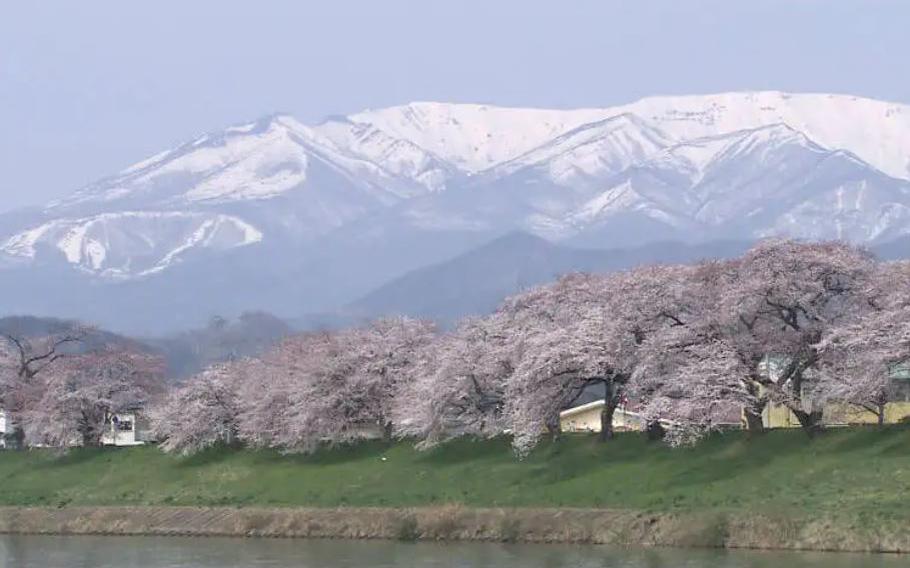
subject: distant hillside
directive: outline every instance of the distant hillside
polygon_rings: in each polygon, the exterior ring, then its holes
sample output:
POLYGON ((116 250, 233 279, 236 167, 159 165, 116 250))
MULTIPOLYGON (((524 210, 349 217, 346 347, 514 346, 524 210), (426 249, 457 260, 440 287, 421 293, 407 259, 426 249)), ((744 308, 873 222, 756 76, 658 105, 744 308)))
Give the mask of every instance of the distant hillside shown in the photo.
MULTIPOLYGON (((80 342, 66 345, 67 352, 82 352, 105 347, 116 347, 132 349, 159 355, 166 360, 168 368, 167 378, 181 379, 214 363, 247 356, 256 356, 293 332, 292 328, 283 320, 264 312, 247 312, 232 320, 217 316, 213 316, 206 327, 188 330, 168 336, 147 338, 134 338, 93 327, 80 342)), ((84 323, 74 320, 25 315, 0 317, 0 335, 5 334, 23 338, 35 338, 56 334, 66 334, 84 327, 84 323)))
POLYGON ((508 234, 480 247, 447 261, 413 271, 391 281, 347 306, 343 313, 352 318, 364 318, 396 314, 430 318, 447 323, 464 316, 491 312, 506 297, 527 288, 552 281, 564 274, 577 271, 592 272, 606 272, 654 262, 687 262, 706 258, 735 256, 748 248, 749 243, 734 241, 688 245, 681 243, 660 243, 625 249, 599 250, 572 248, 556 244, 526 233, 517 232, 508 234))
MULTIPOLYGON (((75 320, 24 315, 0 317, 0 334, 23 338, 32 338, 70 333, 85 327, 83 323, 75 320)), ((151 347, 138 340, 97 328, 92 328, 79 344, 71 344, 66 348, 78 351, 86 351, 106 346, 115 346, 146 351, 154 351, 151 347)))
POLYGON ((262 312, 247 312, 232 320, 217 316, 212 318, 206 327, 184 331, 167 337, 149 339, 145 341, 164 354, 168 362, 171 376, 179 379, 195 373, 212 364, 237 358, 258 355, 292 333, 292 328, 284 321, 270 314, 262 312))

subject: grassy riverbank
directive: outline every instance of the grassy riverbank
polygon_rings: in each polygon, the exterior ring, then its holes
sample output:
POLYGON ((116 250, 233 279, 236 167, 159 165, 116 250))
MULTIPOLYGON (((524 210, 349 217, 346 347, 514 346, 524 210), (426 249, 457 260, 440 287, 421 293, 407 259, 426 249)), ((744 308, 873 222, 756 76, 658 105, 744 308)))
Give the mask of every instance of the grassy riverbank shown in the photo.
POLYGON ((431 451, 418 452, 409 445, 372 443, 320 452, 312 456, 286 456, 275 453, 217 449, 187 458, 164 455, 155 447, 74 451, 62 456, 43 450, 0 453, 0 504, 15 506, 169 505, 198 506, 411 507, 459 504, 468 507, 571 507, 622 509, 649 512, 753 512, 772 515, 841 517, 862 524, 866 518, 910 519, 906 501, 910 488, 910 428, 896 427, 884 430, 856 429, 831 431, 811 441, 798 431, 775 431, 751 440, 739 432, 719 435, 695 447, 675 450, 646 441, 638 434, 619 435, 615 441, 600 445, 590 436, 568 437, 558 442, 545 444, 524 461, 515 460, 506 441, 453 443, 431 451))

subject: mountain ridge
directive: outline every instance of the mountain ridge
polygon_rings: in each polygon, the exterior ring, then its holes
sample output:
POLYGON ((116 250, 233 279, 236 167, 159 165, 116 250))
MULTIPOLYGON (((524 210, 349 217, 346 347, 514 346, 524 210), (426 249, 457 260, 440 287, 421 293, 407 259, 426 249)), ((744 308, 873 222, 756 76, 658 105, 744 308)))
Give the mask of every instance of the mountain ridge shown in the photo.
POLYGON ((568 248, 637 249, 657 242, 706 243, 784 236, 811 239, 843 239, 866 245, 898 241, 910 235, 910 106, 846 95, 800 94, 765 91, 646 98, 626 105, 581 109, 527 109, 478 104, 420 102, 332 117, 310 126, 286 114, 275 114, 203 134, 88 185, 42 209, 0 216, 0 268, 15 294, 28 289, 33 279, 64 275, 97 306, 106 296, 125 303, 140 290, 153 314, 158 306, 190 312, 300 306, 301 311, 330 311, 347 304, 400 275, 456 257, 502 235, 520 230, 568 248), (200 289, 191 279, 224 288, 200 300, 177 291, 200 289), (266 306, 250 305, 258 296, 240 285, 269 291, 266 306), (102 292, 116 283, 116 294, 102 292))
POLYGON ((705 259, 734 257, 748 249, 750 243, 743 241, 726 241, 691 245, 675 242, 658 242, 630 249, 587 249, 556 244, 525 232, 511 232, 455 257, 438 263, 416 269, 386 283, 344 307, 340 312, 342 317, 355 321, 390 315, 405 315, 430 318, 445 324, 451 324, 463 317, 484 314, 496 308, 505 298, 528 288, 549 282, 569 272, 607 272, 644 264, 664 262, 691 262, 705 259), (432 290, 432 294, 422 296, 420 291, 432 290))

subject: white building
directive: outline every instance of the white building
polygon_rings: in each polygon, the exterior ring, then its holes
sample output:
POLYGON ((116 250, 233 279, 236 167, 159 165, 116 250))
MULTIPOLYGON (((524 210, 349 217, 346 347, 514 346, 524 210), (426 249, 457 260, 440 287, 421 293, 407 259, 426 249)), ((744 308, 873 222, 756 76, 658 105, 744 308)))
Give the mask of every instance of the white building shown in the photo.
POLYGON ((142 416, 140 408, 132 407, 123 411, 110 414, 105 421, 105 429, 101 439, 102 445, 115 446, 132 446, 143 445, 153 440, 147 420, 142 416))
POLYGON ((6 448, 8 436, 13 435, 13 425, 5 410, 0 409, 0 448, 6 448))

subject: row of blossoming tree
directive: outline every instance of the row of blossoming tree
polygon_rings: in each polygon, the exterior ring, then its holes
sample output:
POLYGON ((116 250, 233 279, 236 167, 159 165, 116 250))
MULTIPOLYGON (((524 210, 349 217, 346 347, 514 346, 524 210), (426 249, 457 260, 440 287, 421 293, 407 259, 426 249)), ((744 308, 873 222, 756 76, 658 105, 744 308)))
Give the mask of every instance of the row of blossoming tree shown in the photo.
POLYGON ((99 446, 112 414, 131 405, 145 402, 163 394, 165 365, 162 359, 146 353, 134 346, 93 345, 93 329, 75 327, 60 333, 30 338, 24 335, 9 333, 0 334, 0 409, 4 414, 7 437, 19 438, 17 444, 63 448, 75 445, 99 446))
MULTIPOLYGON (((412 439, 424 448, 461 436, 491 437, 509 433, 518 454, 528 453, 543 436, 558 434, 560 412, 594 384, 604 392, 601 437, 612 438, 613 415, 621 401, 632 399, 645 422, 667 424, 667 439, 674 444, 691 442, 720 426, 720 416, 740 408, 748 429, 760 430, 762 410, 771 402, 788 408, 810 436, 821 428, 823 409, 830 403, 853 405, 884 419, 885 406, 892 395, 892 371, 910 356, 910 264, 878 261, 865 251, 842 243, 805 244, 789 241, 767 241, 735 259, 694 264, 645 266, 607 275, 574 274, 506 300, 492 315, 464 320, 453 331, 438 330, 429 322, 405 318, 383 319, 361 327, 293 336, 262 356, 215 365, 166 393, 150 410, 164 449, 188 454, 222 442, 297 452, 374 435, 412 439)), ((77 435, 88 444, 98 427, 98 400, 106 410, 117 405, 115 400, 149 393, 148 378, 157 372, 152 359, 124 352, 61 359, 67 364, 42 359, 29 368, 12 348, 4 374, 3 405, 22 419, 27 439, 62 442, 77 435), (68 408, 67 421, 47 418, 60 404, 68 408)))

